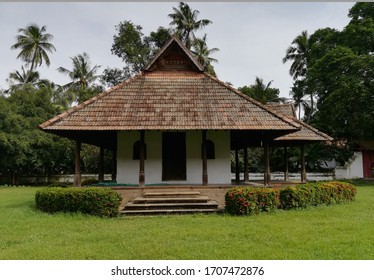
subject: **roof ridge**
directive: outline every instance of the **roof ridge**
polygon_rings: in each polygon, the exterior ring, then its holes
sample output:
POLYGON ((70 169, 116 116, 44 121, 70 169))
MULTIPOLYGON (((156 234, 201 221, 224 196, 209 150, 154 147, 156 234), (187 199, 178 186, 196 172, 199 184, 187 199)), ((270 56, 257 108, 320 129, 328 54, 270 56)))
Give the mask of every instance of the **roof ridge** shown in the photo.
POLYGON ((70 108, 54 117, 39 125, 39 129, 44 129, 71 115, 97 101, 107 96, 114 91, 120 88, 138 78, 144 75, 144 74, 145 73, 141 72, 135 75, 116 85, 109 88, 79 104, 70 108))
POLYGON ((294 127, 299 129, 300 131, 301 127, 297 125, 288 117, 278 113, 266 107, 267 106, 243 93, 229 84, 222 81, 217 78, 206 72, 202 73, 209 78, 214 80, 229 89, 233 91, 238 95, 246 100, 251 102, 262 109, 270 113, 279 119, 286 122, 294 127))

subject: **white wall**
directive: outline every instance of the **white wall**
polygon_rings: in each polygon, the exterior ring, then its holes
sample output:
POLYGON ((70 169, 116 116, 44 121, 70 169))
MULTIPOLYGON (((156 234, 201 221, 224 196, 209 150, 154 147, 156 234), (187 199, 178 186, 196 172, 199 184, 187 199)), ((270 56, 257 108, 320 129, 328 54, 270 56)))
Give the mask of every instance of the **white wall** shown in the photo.
POLYGON ((335 178, 338 179, 348 179, 363 178, 363 160, 362 153, 360 152, 355 152, 351 159, 343 166, 337 166, 335 169, 335 178))
MULTIPOLYGON (((202 137, 201 131, 187 131, 186 136, 186 161, 187 180, 183 181, 162 181, 162 132, 152 131, 145 131, 145 141, 147 148, 147 158, 145 161, 145 184, 152 184, 162 183, 175 184, 202 184, 202 179, 201 141, 202 137)), ((230 131, 207 131, 207 139, 212 141, 215 145, 215 154, 216 158, 208 161, 208 184, 227 184, 231 183, 230 157, 230 131)), ((140 139, 140 134, 137 130, 133 132, 118 132, 117 160, 117 182, 127 184, 138 184, 139 176, 139 160, 132 160, 134 142, 140 139)))

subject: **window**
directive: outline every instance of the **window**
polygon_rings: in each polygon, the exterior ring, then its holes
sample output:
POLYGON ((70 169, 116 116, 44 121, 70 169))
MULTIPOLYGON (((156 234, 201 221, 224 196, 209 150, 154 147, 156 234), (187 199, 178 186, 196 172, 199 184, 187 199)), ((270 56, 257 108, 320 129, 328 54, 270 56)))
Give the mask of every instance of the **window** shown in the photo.
MULTIPOLYGON (((140 160, 140 153, 141 141, 140 140, 136 141, 133 145, 133 160, 140 160)), ((144 159, 147 159, 147 148, 145 142, 144 145, 144 159)))

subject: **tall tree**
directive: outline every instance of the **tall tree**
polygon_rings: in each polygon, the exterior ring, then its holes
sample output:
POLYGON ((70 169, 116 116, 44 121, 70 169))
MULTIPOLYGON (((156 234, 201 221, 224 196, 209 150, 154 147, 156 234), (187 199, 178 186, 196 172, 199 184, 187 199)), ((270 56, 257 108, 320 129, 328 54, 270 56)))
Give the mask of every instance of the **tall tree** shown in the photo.
POLYGON ((106 72, 108 80, 107 83, 113 83, 113 74, 117 77, 127 77, 133 74, 140 72, 148 62, 153 54, 167 42, 171 36, 171 30, 161 27, 158 28, 156 32, 151 32, 149 36, 145 36, 142 32, 143 28, 139 25, 136 25, 130 21, 124 21, 116 26, 117 34, 113 37, 114 41, 112 45, 111 52, 122 59, 126 64, 123 70, 116 69, 113 73, 109 68, 106 72))
MULTIPOLYGON (((292 77, 295 81, 300 81, 306 79, 309 64, 310 56, 310 50, 309 37, 308 32, 305 30, 293 40, 290 47, 286 51, 286 55, 282 58, 283 63, 290 61, 292 62, 289 72, 292 77)), ((307 83, 303 83, 303 87, 296 90, 299 91, 297 95, 293 95, 300 97, 300 90, 303 90, 303 96, 310 95, 310 109, 305 122, 309 122, 311 117, 314 112, 314 98, 315 92, 312 87, 309 87, 307 83)))
POLYGON ((250 86, 245 86, 237 89, 239 90, 250 97, 264 104, 268 102, 283 102, 284 100, 283 98, 279 97, 279 93, 280 93, 279 89, 275 88, 271 88, 272 81, 268 82, 265 86, 265 84, 262 78, 256 77, 255 82, 254 84, 250 86))
POLYGON ((202 39, 197 38, 194 42, 192 49, 192 51, 195 55, 197 59, 207 72, 214 76, 216 76, 216 74, 214 70, 214 67, 210 64, 213 62, 218 62, 218 60, 214 58, 211 57, 211 55, 220 50, 217 48, 213 48, 209 49, 206 42, 207 38, 207 35, 205 34, 202 39))
POLYGON ((173 7, 173 13, 168 15, 172 20, 170 23, 171 26, 175 26, 177 34, 182 41, 186 46, 189 50, 191 48, 195 39, 196 39, 195 32, 199 30, 212 23, 212 21, 205 19, 197 20, 200 12, 197 10, 192 10, 187 3, 183 2, 179 2, 179 7, 177 8, 173 7))
POLYGON ((71 87, 85 89, 99 77, 96 73, 101 66, 97 65, 91 67, 91 63, 90 58, 88 54, 84 52, 83 54, 79 54, 76 56, 71 58, 73 66, 71 70, 60 66, 57 70, 61 73, 66 75, 73 81, 65 85, 64 87, 69 88, 71 87))
POLYGON ((63 86, 66 91, 68 97, 70 95, 75 95, 74 101, 82 102, 88 99, 102 90, 101 86, 95 86, 94 83, 101 75, 97 75, 97 71, 102 66, 96 65, 92 66, 89 55, 85 53, 72 57, 71 56, 72 64, 73 68, 70 70, 61 66, 57 70, 61 73, 66 75, 73 81, 63 86))
POLYGON ((292 62, 289 72, 291 76, 292 76, 294 80, 305 77, 308 64, 308 58, 309 46, 308 41, 309 37, 307 31, 305 30, 293 40, 290 47, 286 51, 286 56, 282 59, 283 63, 290 61, 292 62))
POLYGON ((22 86, 28 83, 32 85, 36 85, 38 82, 40 77, 38 72, 37 71, 25 70, 24 66, 22 66, 21 71, 22 69, 21 73, 20 71, 11 72, 9 75, 9 79, 7 80, 11 85, 11 87, 17 87, 22 86))
POLYGON ((42 26, 41 28, 36 24, 31 24, 24 28, 19 28, 17 33, 22 33, 16 37, 17 42, 11 46, 11 49, 21 49, 20 53, 18 54, 17 58, 20 58, 30 65, 30 73, 35 70, 36 66, 41 66, 43 62, 48 66, 50 65, 50 61, 47 52, 51 53, 56 50, 53 44, 50 43, 53 38, 52 34, 46 33, 46 26, 42 26))

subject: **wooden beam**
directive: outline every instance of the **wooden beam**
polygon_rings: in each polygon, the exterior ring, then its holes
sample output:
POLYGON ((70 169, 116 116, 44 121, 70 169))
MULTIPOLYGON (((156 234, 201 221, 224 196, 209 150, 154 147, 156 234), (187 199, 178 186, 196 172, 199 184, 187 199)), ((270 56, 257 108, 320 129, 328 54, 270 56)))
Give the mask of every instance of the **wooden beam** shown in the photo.
POLYGON ((249 176, 248 159, 248 149, 246 146, 244 149, 244 182, 248 182, 249 180, 249 176))
POLYGON ((80 141, 76 141, 75 158, 75 167, 74 182, 74 186, 79 187, 81 186, 81 143, 80 141))
POLYGON ((99 182, 103 182, 104 180, 104 147, 100 146, 99 163, 99 173, 98 178, 99 182))
POLYGON ((145 133, 143 129, 141 132, 140 130, 140 142, 141 142, 140 147, 140 151, 139 170, 139 187, 144 187, 145 185, 145 173, 144 169, 145 153, 145 143, 144 139, 145 137, 145 133))
POLYGON ((116 182, 117 178, 117 147, 115 146, 112 152, 112 181, 115 182, 116 182))
POLYGON ((269 151, 269 145, 267 141, 264 141, 264 184, 265 186, 269 186, 270 184, 270 168, 269 151))
POLYGON ((239 183, 240 181, 240 177, 239 162, 239 152, 237 148, 235 151, 235 175, 236 173, 235 177, 236 183, 239 183))
POLYGON ((289 176, 288 161, 288 153, 287 146, 284 146, 284 162, 285 166, 284 173, 284 180, 287 181, 289 180, 289 176))
POLYGON ((301 150, 301 181, 302 183, 306 182, 307 177, 306 174, 305 157, 305 146, 303 145, 302 144, 300 148, 301 150))
POLYGON ((207 146, 206 142, 207 138, 207 130, 202 130, 202 183, 203 185, 207 185, 208 183, 208 179, 207 162, 207 146))

